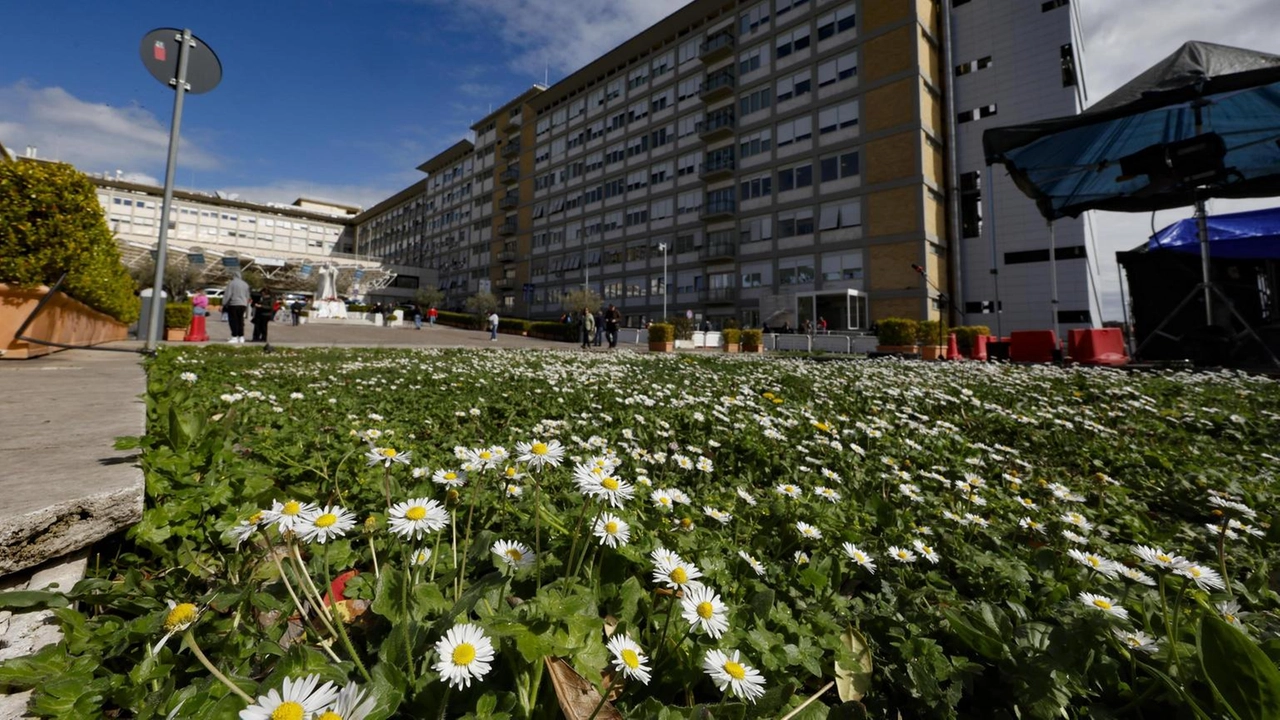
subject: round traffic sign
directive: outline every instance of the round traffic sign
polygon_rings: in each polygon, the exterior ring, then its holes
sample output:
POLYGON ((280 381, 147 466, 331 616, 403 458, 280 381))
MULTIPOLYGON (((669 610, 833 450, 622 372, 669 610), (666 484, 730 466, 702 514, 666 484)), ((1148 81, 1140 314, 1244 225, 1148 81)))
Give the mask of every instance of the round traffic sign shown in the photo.
MULTIPOLYGON (((167 86, 173 85, 177 78, 179 55, 183 30, 172 28, 160 28, 147 33, 141 41, 140 54, 145 67, 158 81, 167 86)), ((205 93, 215 88, 221 80, 222 70, 218 57, 207 44, 192 35, 192 46, 187 48, 189 55, 186 72, 187 92, 195 94, 205 93)))

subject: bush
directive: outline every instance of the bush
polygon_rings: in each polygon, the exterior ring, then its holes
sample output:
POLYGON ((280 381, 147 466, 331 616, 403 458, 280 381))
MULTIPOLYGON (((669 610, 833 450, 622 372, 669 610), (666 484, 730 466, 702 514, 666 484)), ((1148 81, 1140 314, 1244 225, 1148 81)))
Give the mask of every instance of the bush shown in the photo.
POLYGON ((916 338, 920 345, 945 345, 947 342, 948 329, 943 322, 933 320, 917 321, 917 327, 916 338))
POLYGON ((907 318, 887 318, 879 322, 877 336, 879 344, 885 346, 910 346, 916 344, 918 322, 907 318))
POLYGON ((735 328, 726 328, 721 333, 723 341, 726 345, 731 344, 740 344, 742 332, 735 328))
POLYGON ((676 316, 666 319, 663 324, 667 324, 673 328, 674 338, 682 340, 690 340, 694 331, 693 321, 685 316, 676 316))
POLYGON ((988 326, 964 326, 953 329, 957 337, 957 344, 960 350, 966 352, 972 350, 975 342, 973 339, 979 336, 986 336, 990 335, 990 330, 988 326))
POLYGON ((371 306, 360 304, 354 304, 347 307, 348 314, 363 314, 371 311, 371 306))
POLYGON ((573 324, 549 321, 530 322, 529 330, 530 336, 536 338, 568 342, 575 342, 580 340, 579 331, 577 324, 573 324))
POLYGON ((755 350, 762 347, 763 337, 763 330, 759 329, 748 329, 741 332, 741 341, 742 347, 746 349, 755 350))
POLYGON ((137 319, 140 308, 133 291, 134 287, 97 199, 95 188, 86 176, 68 165, 30 162, 0 162, 0 280, 21 287, 53 285, 64 272, 68 275, 61 287, 67 294, 124 323, 130 323, 137 319))
POLYGON ((654 323, 649 326, 648 333, 648 338, 650 342, 656 342, 661 343, 672 342, 676 334, 676 329, 672 324, 666 323, 654 323))
POLYGON ((167 303, 165 307, 164 326, 167 328, 176 328, 185 329, 190 326, 192 317, 192 306, 188 303, 167 303))
POLYGON ((460 313, 444 311, 438 311, 438 316, 437 321, 439 324, 468 329, 484 329, 487 323, 486 319, 480 316, 466 313, 460 313))
POLYGON ((499 333, 520 335, 529 331, 530 326, 530 322, 526 320, 518 318, 500 318, 499 329, 499 333))

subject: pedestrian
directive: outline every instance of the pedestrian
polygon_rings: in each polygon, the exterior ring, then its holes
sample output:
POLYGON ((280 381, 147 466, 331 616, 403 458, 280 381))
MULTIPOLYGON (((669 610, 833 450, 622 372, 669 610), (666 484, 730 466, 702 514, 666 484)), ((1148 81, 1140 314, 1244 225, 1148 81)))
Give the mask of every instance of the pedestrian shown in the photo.
POLYGON ((290 306, 292 325, 296 327, 300 325, 301 312, 305 308, 305 304, 301 298, 296 298, 290 306))
POLYGON ((602 340, 605 332, 605 317, 603 311, 597 311, 597 312, 594 318, 595 332, 594 339, 594 345, 599 348, 602 344, 602 340))
POLYGON ((803 334, 808 335, 812 335, 812 324, 810 320, 806 318, 806 319, 802 321, 802 330, 803 334))
POLYGON ((207 316, 208 299, 207 295, 202 291, 198 291, 191 299, 193 316, 207 316))
POLYGON ((248 284, 243 279, 239 271, 234 271, 225 291, 223 299, 223 308, 227 316, 231 338, 228 342, 244 344, 244 326, 245 316, 251 301, 251 290, 248 284))
POLYGON ((423 323, 423 312, 421 308, 417 303, 412 303, 410 310, 416 330, 421 330, 423 323))
POLYGON ((622 318, 621 314, 614 304, 610 304, 604 315, 607 336, 610 350, 616 348, 618 340, 619 325, 622 318))
POLYGON ((490 341, 496 341, 497 339, 498 329, 500 320, 496 310, 492 310, 488 317, 488 324, 490 332, 490 341))
POLYGON ((828 324, 824 317, 820 315, 818 323, 818 328, 819 334, 828 334, 828 324))
POLYGON ((582 344, 581 345, 582 349, 588 349, 590 345, 595 332, 595 320, 594 316, 589 309, 584 308, 580 316, 580 331, 582 344))
POLYGON ((268 326, 275 313, 275 300, 269 290, 263 290, 259 298, 253 305, 254 309, 252 318, 253 330, 252 342, 267 342, 268 326))

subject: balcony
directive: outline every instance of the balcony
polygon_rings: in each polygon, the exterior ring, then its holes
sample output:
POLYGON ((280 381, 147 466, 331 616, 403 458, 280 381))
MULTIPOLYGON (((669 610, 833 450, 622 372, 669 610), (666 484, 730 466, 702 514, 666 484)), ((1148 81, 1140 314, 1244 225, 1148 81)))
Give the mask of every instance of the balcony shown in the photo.
POLYGON ((711 221, 725 219, 730 219, 734 216, 736 208, 736 204, 734 200, 730 199, 722 199, 720 200, 710 201, 701 208, 700 217, 703 221, 711 221))
POLYGON ((499 235, 504 236, 508 236, 516 234, 518 230, 517 222, 515 218, 509 218, 499 226, 498 231, 499 235))
POLYGON ((736 256, 736 244, 733 240, 733 232, 710 233, 705 244, 699 248, 698 253, 699 259, 706 262, 733 260, 736 256))
POLYGON ((515 281, 512 279, 504 278, 496 281, 495 285, 498 290, 504 292, 510 292, 515 290, 515 281))
POLYGON ((724 31, 710 37, 701 45, 700 58, 704 64, 714 62, 732 54, 736 42, 731 32, 724 31))
POLYGON ((716 288, 704 288, 699 291, 699 298, 700 302, 708 304, 733 304, 737 302, 738 298, 738 288, 734 287, 718 287, 716 288))
POLYGON ((499 202, 499 208, 503 210, 513 210, 519 206, 519 197, 517 193, 507 193, 499 202))
POLYGON ((521 144, 517 141, 510 141, 503 146, 502 153, 503 157, 508 159, 519 156, 521 150, 521 144))
POLYGON ((707 115, 698 135, 705 142, 713 142, 720 139, 732 136, 734 132, 735 120, 732 112, 721 111, 707 115))
POLYGON ((505 250, 498 253, 498 260, 502 263, 514 263, 516 260, 516 255, 515 251, 505 250))
POLYGON ((708 156, 700 168, 699 175, 700 179, 706 182, 711 182, 732 176, 736 166, 735 160, 731 157, 723 158, 715 158, 708 156))
POLYGON ((725 69, 709 75, 704 82, 700 91, 700 98, 705 102, 712 102, 732 95, 735 85, 735 77, 731 69, 725 69))
POLYGON ((505 184, 510 184, 516 182, 520 179, 520 172, 518 167, 509 167, 500 174, 500 181, 505 184))
POLYGON ((499 125, 503 132, 508 133, 516 131, 521 127, 522 121, 522 112, 517 112, 513 113, 509 112, 499 121, 499 125))

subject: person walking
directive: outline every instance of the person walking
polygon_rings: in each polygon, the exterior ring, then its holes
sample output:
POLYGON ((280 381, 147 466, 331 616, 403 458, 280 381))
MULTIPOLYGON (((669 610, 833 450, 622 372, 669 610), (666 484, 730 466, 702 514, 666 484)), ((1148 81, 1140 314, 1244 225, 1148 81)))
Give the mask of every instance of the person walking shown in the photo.
POLYGON ((418 303, 413 303, 411 306, 410 311, 416 330, 422 330, 423 312, 418 303))
POLYGON ((608 340, 608 348, 613 349, 617 347, 619 327, 622 317, 620 312, 614 304, 610 304, 607 311, 604 314, 606 336, 608 340))
POLYGON ((828 324, 824 317, 820 315, 818 322, 818 333, 823 335, 828 334, 828 324))
POLYGON ((269 290, 264 290, 253 306, 254 308, 252 317, 253 331, 252 342, 267 342, 268 326, 275 313, 275 299, 269 290))
POLYGON ((605 316, 603 311, 598 311, 594 317, 595 332, 594 337, 594 346, 599 347, 602 345, 603 338, 605 330, 605 316))
POLYGON ((595 318, 589 309, 584 308, 580 316, 580 321, 581 349, 589 349, 596 329, 595 318))
POLYGON ((438 310, 433 304, 429 309, 427 314, 428 318, 429 325, 434 328, 438 315, 438 310))
POLYGON ((500 319, 495 309, 488 317, 490 333, 490 341, 496 341, 498 332, 499 322, 500 319))
POLYGON ((239 271, 235 271, 225 291, 223 299, 223 307, 227 317, 231 338, 228 342, 233 343, 244 343, 244 328, 245 316, 251 302, 251 290, 248 284, 243 279, 239 271))
POLYGON ((300 321, 301 313, 305 306, 304 302, 300 298, 294 300, 294 302, 290 304, 290 308, 292 323, 292 325, 296 327, 300 325, 300 321))

